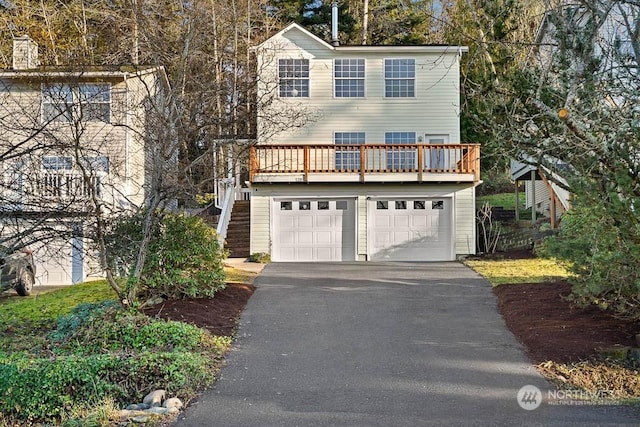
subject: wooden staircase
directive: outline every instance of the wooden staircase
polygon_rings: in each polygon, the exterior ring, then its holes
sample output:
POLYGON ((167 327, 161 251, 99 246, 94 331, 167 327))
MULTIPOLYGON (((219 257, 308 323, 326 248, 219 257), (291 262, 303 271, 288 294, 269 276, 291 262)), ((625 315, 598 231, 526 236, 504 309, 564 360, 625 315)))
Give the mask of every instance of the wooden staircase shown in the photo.
POLYGON ((225 247, 229 252, 229 258, 247 258, 250 254, 250 201, 245 201, 239 200, 234 203, 228 228, 225 247))

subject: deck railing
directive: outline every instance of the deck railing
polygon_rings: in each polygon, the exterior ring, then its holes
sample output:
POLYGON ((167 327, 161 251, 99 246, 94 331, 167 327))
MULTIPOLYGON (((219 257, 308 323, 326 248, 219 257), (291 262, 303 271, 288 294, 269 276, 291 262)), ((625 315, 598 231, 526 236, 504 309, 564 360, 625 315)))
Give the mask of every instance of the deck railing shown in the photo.
POLYGON ((289 174, 301 175, 304 182, 308 182, 312 173, 315 179, 322 179, 322 174, 357 174, 360 182, 365 182, 370 175, 415 173, 418 182, 439 180, 439 176, 465 175, 472 176, 472 181, 480 181, 480 144, 363 144, 361 145, 259 145, 251 148, 250 157, 250 180, 254 181, 260 175, 281 176, 289 174))

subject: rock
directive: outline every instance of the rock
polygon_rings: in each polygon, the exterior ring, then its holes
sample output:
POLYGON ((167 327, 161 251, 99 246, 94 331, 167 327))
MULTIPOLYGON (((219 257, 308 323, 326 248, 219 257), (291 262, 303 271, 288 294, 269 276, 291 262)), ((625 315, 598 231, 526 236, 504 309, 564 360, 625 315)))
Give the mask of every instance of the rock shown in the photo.
POLYGON ((139 410, 145 410, 150 408, 151 406, 150 404, 144 403, 139 403, 141 404, 137 404, 139 410))
POLYGON ((640 348, 630 348, 627 355, 628 360, 634 364, 636 366, 640 364, 640 348))
POLYGON ((176 407, 169 407, 171 408, 167 408, 167 414, 176 414, 180 412, 180 411, 181 410, 176 407))
POLYGON ((168 408, 156 406, 155 406, 146 410, 145 412, 150 414, 159 415, 166 415, 168 412, 168 408))
POLYGON ((627 359, 627 356, 631 348, 625 346, 615 345, 608 347, 601 347, 596 349, 597 353, 602 357, 613 360, 623 360, 627 359))
POLYGON ((145 302, 145 306, 151 306, 160 304, 164 302, 164 299, 161 297, 157 296, 149 299, 145 302))
POLYGON ((160 389, 151 392, 147 395, 144 397, 143 402, 144 404, 148 404, 150 407, 161 406, 162 402, 165 398, 166 394, 165 390, 160 389))
POLYGON ((150 417, 149 415, 140 415, 131 419, 134 423, 138 423, 140 424, 145 423, 149 421, 150 417))
POLYGON ((166 408, 175 408, 179 409, 183 407, 183 403, 182 402, 179 398, 174 397, 166 400, 162 405, 166 408))
POLYGON ((138 404, 129 404, 125 409, 129 411, 133 411, 138 410, 140 409, 138 404))

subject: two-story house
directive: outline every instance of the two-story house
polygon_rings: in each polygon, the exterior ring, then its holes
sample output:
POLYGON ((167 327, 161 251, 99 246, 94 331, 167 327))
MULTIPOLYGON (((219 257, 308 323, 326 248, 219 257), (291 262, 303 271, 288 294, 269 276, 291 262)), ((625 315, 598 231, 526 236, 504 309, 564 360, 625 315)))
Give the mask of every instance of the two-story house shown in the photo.
POLYGON ((150 132, 156 132, 149 124, 157 100, 168 86, 164 68, 152 66, 93 67, 64 67, 39 65, 38 45, 27 36, 14 39, 12 69, 0 70, 0 241, 11 247, 28 247, 33 250, 37 271, 37 283, 48 285, 68 284, 82 282, 93 274, 101 275, 92 254, 88 252, 87 238, 100 214, 103 218, 142 206, 145 202, 149 165, 150 132))
POLYGON ((259 77, 258 99, 273 98, 258 114, 258 142, 252 149, 250 159, 251 213, 251 234, 250 251, 269 253, 273 261, 446 261, 475 252, 475 188, 480 182, 479 145, 460 143, 460 102, 459 73, 460 59, 467 47, 436 45, 412 46, 339 46, 334 25, 332 42, 328 43, 296 24, 291 24, 256 48, 259 77), (290 127, 278 133, 268 131, 272 123, 284 120, 283 112, 297 109, 305 112, 306 121, 292 122, 290 127))

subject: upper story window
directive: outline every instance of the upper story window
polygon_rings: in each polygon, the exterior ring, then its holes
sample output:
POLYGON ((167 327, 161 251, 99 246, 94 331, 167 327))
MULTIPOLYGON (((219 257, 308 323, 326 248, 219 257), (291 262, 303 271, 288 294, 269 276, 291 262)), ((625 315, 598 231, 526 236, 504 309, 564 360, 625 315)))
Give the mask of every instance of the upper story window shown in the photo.
POLYGON ((334 75, 335 97, 347 97, 345 98, 357 97, 361 98, 364 97, 365 77, 365 59, 335 59, 334 64, 334 75))
POLYGON ((280 97, 309 97, 309 59, 278 59, 278 68, 279 92, 280 97))
POLYGON ((385 97, 392 98, 404 98, 415 97, 415 59, 385 59, 384 73, 385 79, 385 97))
POLYGON ((74 117, 81 121, 97 121, 110 122, 111 106, 111 88, 109 84, 81 84, 73 86, 65 84, 42 85, 42 122, 59 121, 71 122, 74 117))

